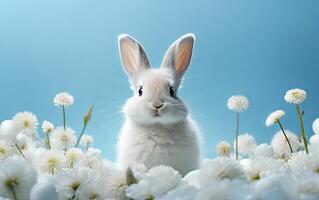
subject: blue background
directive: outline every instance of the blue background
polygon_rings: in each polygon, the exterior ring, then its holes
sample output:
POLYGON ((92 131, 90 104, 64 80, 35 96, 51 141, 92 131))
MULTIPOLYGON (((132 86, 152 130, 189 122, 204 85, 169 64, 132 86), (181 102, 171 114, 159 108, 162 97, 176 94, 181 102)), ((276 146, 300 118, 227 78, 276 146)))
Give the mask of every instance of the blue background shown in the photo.
POLYGON ((57 92, 67 91, 75 97, 75 104, 67 110, 69 125, 78 131, 81 129, 83 114, 91 104, 94 108, 93 118, 86 131, 95 136, 95 147, 101 148, 105 156, 111 160, 115 160, 117 134, 124 120, 119 110, 131 93, 127 79, 122 69, 119 58, 117 44, 117 36, 121 33, 128 33, 136 38, 144 45, 153 66, 158 66, 168 45, 186 32, 195 32, 197 39, 193 59, 180 94, 187 103, 203 131, 205 156, 214 156, 217 142, 224 139, 232 143, 235 130, 235 114, 227 109, 226 104, 228 97, 234 94, 243 94, 249 98, 251 105, 247 111, 242 114, 241 132, 247 132, 254 135, 258 143, 269 142, 277 127, 265 128, 264 121, 270 112, 278 108, 286 109, 287 115, 283 119, 284 126, 298 133, 299 129, 295 107, 284 102, 283 97, 286 90, 296 87, 304 88, 308 93, 308 99, 301 105, 305 112, 305 124, 308 135, 312 134, 311 123, 318 116, 319 94, 318 74, 319 70, 319 1, 311 0, 304 1, 298 0, 238 0, 174 1, 169 0, 155 1, 143 0, 135 1, 69 0, 65 1, 41 0, 1 0, 0 5, 0 87, 1 93, 0 120, 11 118, 17 111, 32 110, 38 117, 40 122, 46 119, 61 125, 61 111, 53 105, 53 98, 57 92))

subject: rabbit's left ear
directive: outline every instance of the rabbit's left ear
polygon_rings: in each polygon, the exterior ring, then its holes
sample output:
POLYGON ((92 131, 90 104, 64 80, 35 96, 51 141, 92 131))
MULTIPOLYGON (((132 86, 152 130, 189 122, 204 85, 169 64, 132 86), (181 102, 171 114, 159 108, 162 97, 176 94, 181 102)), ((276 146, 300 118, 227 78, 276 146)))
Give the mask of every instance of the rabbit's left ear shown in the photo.
POLYGON ((168 49, 164 57, 163 61, 161 65, 161 68, 167 68, 171 70, 174 74, 176 81, 177 88, 178 86, 182 80, 182 78, 188 67, 191 61, 192 53, 195 40, 195 35, 191 33, 188 33, 181 37, 172 44, 168 49))

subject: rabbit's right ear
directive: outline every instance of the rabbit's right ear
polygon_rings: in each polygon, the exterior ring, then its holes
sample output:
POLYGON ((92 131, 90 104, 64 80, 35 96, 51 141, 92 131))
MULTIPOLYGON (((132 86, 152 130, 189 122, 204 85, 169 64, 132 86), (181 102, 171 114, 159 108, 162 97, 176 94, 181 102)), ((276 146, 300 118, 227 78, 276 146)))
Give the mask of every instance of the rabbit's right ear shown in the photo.
POLYGON ((131 84, 135 85, 136 81, 137 75, 141 72, 149 68, 150 68, 150 64, 148 60, 147 56, 143 48, 139 43, 139 42, 130 36, 125 34, 122 34, 118 36, 118 43, 121 60, 125 71, 129 77, 130 79, 131 84))

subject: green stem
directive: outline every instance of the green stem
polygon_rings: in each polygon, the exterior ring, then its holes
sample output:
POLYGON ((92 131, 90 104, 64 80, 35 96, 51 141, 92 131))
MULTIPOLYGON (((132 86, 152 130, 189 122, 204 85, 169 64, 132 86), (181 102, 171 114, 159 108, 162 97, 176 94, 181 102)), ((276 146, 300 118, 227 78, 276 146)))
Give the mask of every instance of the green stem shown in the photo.
POLYGON ((89 147, 89 143, 87 143, 86 146, 86 151, 88 151, 89 147))
POLYGON ((236 150, 236 160, 238 160, 238 142, 239 128, 239 113, 237 113, 236 118, 236 142, 235 140, 236 144, 235 146, 236 146, 235 152, 236 150))
POLYGON ((63 112, 63 125, 65 131, 66 128, 66 116, 65 107, 63 104, 62 108, 63 112))
POLYGON ((290 142, 286 134, 280 121, 278 119, 277 122, 279 125, 281 129, 284 136, 285 137, 290 149, 291 155, 293 152, 293 150, 290 142))
POLYGON ((49 133, 46 133, 46 138, 49 151, 51 148, 50 140, 49 135, 49 133))
POLYGON ((17 144, 15 144, 16 147, 22 156, 25 158, 24 154, 23 153, 17 144))
POLYGON ((14 187, 13 185, 11 188, 11 189, 13 197, 14 200, 18 200, 14 187))
POLYGON ((85 123, 84 123, 81 133, 79 137, 75 146, 76 147, 78 147, 80 140, 86 128, 87 124, 85 123))
POLYGON ((305 134, 303 122, 302 115, 300 109, 299 104, 296 104, 296 108, 298 115, 300 125, 301 131, 301 136, 303 140, 304 145, 307 155, 308 153, 308 148, 307 139, 305 134))

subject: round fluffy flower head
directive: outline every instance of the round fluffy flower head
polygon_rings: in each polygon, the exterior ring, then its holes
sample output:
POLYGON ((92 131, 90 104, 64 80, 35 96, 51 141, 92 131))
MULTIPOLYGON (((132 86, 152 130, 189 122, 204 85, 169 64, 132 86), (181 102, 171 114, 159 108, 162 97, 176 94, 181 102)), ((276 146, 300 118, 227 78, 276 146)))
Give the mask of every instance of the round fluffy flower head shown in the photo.
POLYGON ((65 167, 66 162, 66 159, 63 151, 59 150, 43 150, 39 155, 37 159, 35 164, 36 164, 40 171, 44 172, 48 172, 52 174, 54 174, 58 171, 65 167))
POLYGON ((66 153, 66 158, 67 158, 69 162, 74 162, 78 161, 81 157, 82 155, 83 157, 83 151, 81 149, 77 148, 71 148, 67 150, 66 153))
MULTIPOLYGON (((252 154, 254 151, 257 145, 256 146, 255 138, 251 135, 247 133, 246 134, 240 135, 238 137, 238 149, 239 153, 246 154, 252 154)), ((234 144, 235 146, 235 141, 234 144)))
POLYGON ((53 101, 55 106, 66 106, 64 107, 71 106, 73 104, 74 100, 73 96, 67 93, 67 92, 63 92, 58 94, 54 97, 54 101, 53 101))
POLYGON ((81 146, 86 147, 89 145, 90 145, 94 142, 94 138, 90 135, 84 134, 81 138, 80 142, 81 146))
POLYGON ((13 117, 13 121, 18 131, 18 132, 25 131, 33 131, 37 129, 38 122, 37 118, 33 113, 29 112, 25 111, 27 112, 20 112, 14 115, 16 116, 13 117))
POLYGON ((43 120, 42 126, 43 132, 47 134, 51 133, 54 129, 54 125, 50 122, 45 120, 44 122, 43 120))
POLYGON ((12 153, 13 155, 14 150, 13 152, 13 148, 8 141, 4 140, 0 140, 0 162, 3 159, 9 157, 12 153))
POLYGON ((10 199, 14 199, 12 191, 13 189, 17 195, 16 199, 29 199, 30 192, 32 187, 36 180, 36 174, 29 164, 24 158, 16 156, 8 158, 0 164, 0 193, 1 197, 9 198, 10 199))
MULTIPOLYGON (((287 141, 281 130, 274 135, 271 142, 271 146, 273 147, 274 155, 275 158, 286 159, 289 157, 290 153, 290 149, 287 141)), ((285 130, 285 132, 291 145, 293 152, 296 152, 300 147, 300 143, 298 139, 298 136, 292 132, 288 130, 285 130)))
POLYGON ((245 96, 239 95, 234 95, 236 96, 232 96, 228 99, 227 104, 227 105, 229 109, 234 111, 238 113, 241 112, 245 111, 249 106, 249 102, 247 98, 245 96))
POLYGON ((315 134, 319 134, 319 118, 318 118, 314 120, 312 126, 313 131, 315 134))
POLYGON ((273 150, 272 146, 265 143, 258 145, 255 150, 254 152, 254 156, 257 158, 272 158, 273 156, 273 150))
POLYGON ((216 147, 216 151, 218 156, 229 156, 231 152, 232 149, 230 144, 229 143, 225 141, 222 141, 218 143, 216 147))
POLYGON ((57 127, 52 134, 52 145, 54 148, 66 150, 74 146, 76 142, 76 140, 75 131, 69 127, 64 130, 64 128, 62 127, 57 127))
POLYGON ((278 122, 285 114, 286 113, 282 110, 277 110, 273 112, 267 117, 265 124, 267 125, 265 126, 269 126, 273 125, 273 124, 278 122))
POLYGON ((288 91, 287 91, 284 97, 285 101, 292 104, 300 104, 305 100, 307 96, 306 91, 305 91, 301 89, 295 88, 296 89, 292 89, 288 91))

